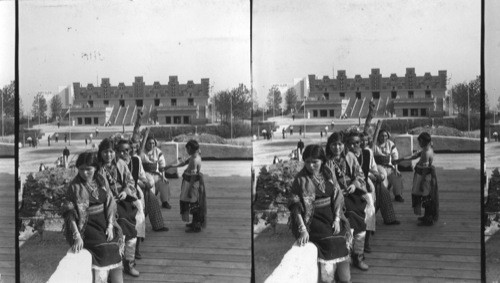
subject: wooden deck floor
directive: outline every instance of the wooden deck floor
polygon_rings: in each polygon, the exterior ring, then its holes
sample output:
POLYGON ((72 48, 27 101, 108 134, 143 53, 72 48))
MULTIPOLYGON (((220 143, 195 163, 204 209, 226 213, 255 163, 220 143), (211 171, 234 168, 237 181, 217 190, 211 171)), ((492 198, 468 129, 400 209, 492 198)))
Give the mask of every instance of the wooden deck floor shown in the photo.
POLYGON ((7 159, 0 159, 0 230, 0 267, 1 281, 2 283, 15 282, 15 220, 15 192, 14 159, 11 158, 7 159))
POLYGON ((373 252, 366 255, 366 262, 370 267, 369 271, 364 272, 354 268, 351 270, 353 282, 480 282, 481 275, 480 264, 481 257, 480 244, 481 235, 480 226, 480 171, 476 169, 459 169, 449 170, 454 165, 439 167, 437 172, 439 188, 440 206, 440 218, 437 224, 431 227, 421 227, 417 226, 416 216, 412 213, 410 196, 412 173, 404 173, 405 187, 405 203, 394 203, 396 212, 401 225, 397 226, 384 226, 379 212, 377 218, 377 231, 371 242, 373 252))
POLYGON ((142 243, 140 249, 144 259, 137 260, 137 268, 141 273, 140 277, 135 278, 125 275, 125 282, 250 282, 251 274, 251 214, 250 177, 234 176, 224 176, 216 177, 206 176, 208 211, 207 228, 200 233, 185 233, 185 223, 181 221, 179 209, 180 180, 171 180, 172 204, 172 210, 162 209, 164 219, 170 229, 168 232, 152 232, 148 218, 147 225, 146 240, 142 243))

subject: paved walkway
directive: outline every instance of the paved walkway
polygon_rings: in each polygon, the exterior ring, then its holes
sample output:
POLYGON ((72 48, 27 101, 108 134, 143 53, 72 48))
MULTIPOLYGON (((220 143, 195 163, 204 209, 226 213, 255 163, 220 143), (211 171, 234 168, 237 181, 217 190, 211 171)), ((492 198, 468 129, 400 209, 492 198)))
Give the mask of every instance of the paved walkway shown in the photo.
POLYGON ((0 266, 1 282, 6 283, 11 282, 15 282, 15 238, 16 234, 15 229, 15 187, 14 164, 14 159, 11 158, 7 159, 0 159, 0 186, 0 266))
POLYGON ((202 170, 206 176, 208 211, 207 228, 200 233, 185 233, 185 224, 180 218, 178 197, 180 193, 181 180, 171 180, 172 204, 172 210, 161 209, 170 232, 153 232, 148 219, 147 224, 146 240, 142 243, 140 249, 144 259, 137 260, 137 268, 141 273, 140 277, 136 278, 125 276, 125 282, 250 282, 251 272, 251 235, 250 170, 251 162, 244 162, 215 162, 203 165, 202 170))

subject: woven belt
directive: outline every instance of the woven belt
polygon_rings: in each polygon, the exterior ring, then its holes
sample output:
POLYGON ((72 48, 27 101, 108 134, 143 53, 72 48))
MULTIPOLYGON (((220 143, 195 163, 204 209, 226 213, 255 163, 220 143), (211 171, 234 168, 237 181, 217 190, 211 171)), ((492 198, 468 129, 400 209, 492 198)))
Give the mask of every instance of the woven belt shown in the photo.
POLYGON ((331 198, 327 197, 328 198, 324 198, 316 199, 314 202, 314 206, 318 208, 328 206, 331 204, 331 198))
POLYGON ((100 204, 98 205, 94 205, 89 207, 88 210, 88 214, 90 215, 94 215, 100 213, 102 213, 104 210, 104 204, 100 204))

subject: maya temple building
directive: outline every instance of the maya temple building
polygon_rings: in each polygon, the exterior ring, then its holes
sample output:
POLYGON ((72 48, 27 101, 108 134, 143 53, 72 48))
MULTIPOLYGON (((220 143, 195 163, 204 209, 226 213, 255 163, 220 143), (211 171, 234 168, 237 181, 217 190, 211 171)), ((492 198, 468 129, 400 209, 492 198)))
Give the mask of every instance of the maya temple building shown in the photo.
POLYGON ((135 121, 138 110, 142 110, 142 123, 148 123, 156 122, 163 125, 208 124, 208 104, 210 84, 208 78, 202 78, 200 83, 194 83, 191 79, 185 84, 179 84, 177 76, 170 76, 167 84, 161 84, 157 81, 147 86, 141 77, 136 77, 132 85, 125 85, 122 81, 117 85, 111 85, 109 78, 102 78, 100 86, 89 84, 82 86, 77 82, 73 83, 74 101, 70 111, 71 120, 77 125, 132 125, 135 121))
POLYGON ((445 116, 446 110, 447 71, 439 71, 436 77, 427 72, 422 76, 417 76, 414 68, 407 68, 404 76, 398 77, 395 73, 386 78, 381 75, 379 69, 371 69, 371 73, 368 78, 362 78, 359 74, 352 78, 348 78, 344 70, 339 70, 335 79, 325 76, 320 79, 312 75, 308 75, 309 87, 309 97, 306 103, 306 110, 310 118, 350 118, 367 117, 370 101, 375 103, 375 117, 382 117, 394 116, 399 117, 440 117, 445 116))

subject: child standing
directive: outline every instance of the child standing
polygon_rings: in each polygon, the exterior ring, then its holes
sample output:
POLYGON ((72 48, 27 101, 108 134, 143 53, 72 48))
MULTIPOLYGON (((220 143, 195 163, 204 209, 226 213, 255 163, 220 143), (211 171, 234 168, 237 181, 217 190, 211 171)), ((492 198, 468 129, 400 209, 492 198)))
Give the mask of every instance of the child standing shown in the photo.
POLYGON ((412 206, 416 215, 421 215, 421 208, 422 206, 425 210, 424 216, 417 219, 420 221, 419 226, 431 226, 438 218, 438 209, 439 205, 438 198, 438 193, 437 180, 434 166, 432 165, 434 154, 431 141, 430 133, 424 132, 418 136, 418 142, 421 150, 410 156, 408 156, 396 161, 411 160, 421 157, 415 166, 412 193, 412 206))
POLYGON ((186 233, 196 233, 201 232, 201 228, 205 227, 206 207, 206 202, 205 189, 203 179, 203 174, 200 172, 201 168, 201 161, 202 161, 199 149, 199 143, 195 140, 189 140, 186 145, 186 150, 189 155, 188 159, 170 167, 180 167, 188 165, 182 176, 183 180, 182 180, 180 200, 180 211, 182 220, 189 223, 189 214, 192 214, 192 222, 186 225, 187 228, 186 233))

